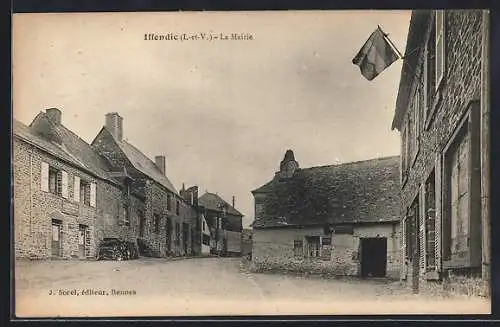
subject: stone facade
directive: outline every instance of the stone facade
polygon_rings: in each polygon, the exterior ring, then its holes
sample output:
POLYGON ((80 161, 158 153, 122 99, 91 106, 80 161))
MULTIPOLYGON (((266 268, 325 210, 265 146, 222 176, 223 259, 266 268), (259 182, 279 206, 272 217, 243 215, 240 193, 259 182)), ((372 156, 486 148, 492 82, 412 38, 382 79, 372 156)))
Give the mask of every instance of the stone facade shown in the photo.
MULTIPOLYGON (((130 210, 136 218, 132 222, 135 227, 135 234, 140 244, 139 249, 147 255, 159 257, 192 255, 201 253, 201 242, 197 239, 200 238, 197 207, 172 190, 168 189, 157 181, 136 168, 123 150, 117 143, 121 140, 116 140, 107 128, 103 128, 92 143, 93 148, 108 160, 115 171, 126 171, 132 181, 130 185, 131 192, 144 202, 134 201, 130 202, 130 210), (143 221, 138 217, 139 213, 143 216, 143 221), (142 235, 140 230, 142 227, 142 235)), ((165 172, 164 167, 152 167, 158 169, 164 176, 165 172)), ((142 160, 150 160, 145 158, 141 155, 142 160)))
POLYGON ((252 264, 254 269, 258 271, 271 270, 279 270, 347 276, 359 276, 361 272, 360 243, 362 238, 374 238, 378 237, 387 239, 387 250, 386 277, 393 279, 399 279, 400 267, 400 229, 397 223, 392 224, 368 225, 353 226, 352 234, 337 234, 325 235, 323 227, 298 228, 254 229, 252 241, 252 264), (307 258, 303 256, 299 256, 294 253, 294 241, 303 239, 307 236, 320 236, 331 237, 331 242, 329 255, 318 258, 307 258))
POLYGON ((80 225, 87 227, 87 242, 85 252, 85 258, 93 258, 100 238, 105 237, 105 229, 100 219, 105 215, 114 216, 112 208, 107 201, 115 202, 119 200, 120 189, 116 186, 101 180, 90 174, 14 136, 13 141, 14 216, 15 236, 14 240, 16 258, 26 258, 43 259, 52 257, 51 251, 52 231, 52 218, 61 221, 61 258, 79 258, 78 239, 80 225), (46 163, 51 167, 64 171, 68 174, 68 194, 67 198, 42 190, 41 181, 42 162, 46 163), (74 190, 73 185, 75 176, 96 184, 96 207, 74 201, 74 190), (101 196, 106 193, 106 197, 101 196))
MULTIPOLYGON (((165 166, 165 157, 154 158, 164 167, 158 167, 134 148, 154 170, 153 174, 161 183, 135 168, 110 134, 104 128, 91 146, 61 124, 61 112, 54 107, 37 115, 30 127, 15 121, 13 137, 13 161, 15 248, 16 258, 31 258, 44 259, 54 257, 67 259, 72 258, 88 259, 95 258, 99 244, 103 238, 117 238, 133 242, 143 251, 142 255, 161 256, 171 256, 198 255, 201 251, 201 233, 197 207, 178 194, 172 186, 166 187, 165 166)), ((115 114, 109 114, 106 121, 117 123, 118 132, 121 136, 121 118, 115 114)))
MULTIPOLYGON (((464 119, 468 119, 469 132, 474 145, 474 133, 481 133, 479 123, 474 131, 475 119, 470 117, 479 116, 482 100, 483 82, 482 62, 484 53, 482 32, 483 14, 480 10, 446 10, 440 11, 438 16, 436 11, 414 11, 408 38, 407 54, 420 46, 420 52, 416 50, 412 56, 407 56, 408 64, 415 68, 415 72, 403 73, 401 82, 393 128, 397 128, 401 133, 402 143, 402 178, 401 201, 403 225, 407 219, 410 206, 417 201, 421 205, 415 233, 403 239, 402 255, 405 259, 401 275, 414 290, 426 291, 438 288, 464 289, 453 285, 470 283, 476 285, 481 278, 481 262, 477 267, 465 266, 457 268, 468 276, 455 276, 456 268, 446 268, 443 258, 444 229, 446 209, 445 200, 449 190, 445 185, 445 175, 448 171, 445 161, 447 148, 453 142, 458 130, 463 126, 464 119), (426 44, 434 45, 437 16, 442 18, 444 25, 444 72, 441 82, 429 88, 428 72, 429 62, 426 44), (428 267, 426 263, 426 238, 428 234, 426 225, 425 186, 430 177, 434 175, 436 197, 435 202, 435 239, 434 243, 436 263, 435 267, 428 267), (416 244, 415 252, 405 250, 410 241, 416 244)), ((485 196, 478 183, 479 176, 472 175, 471 194, 478 194, 477 199, 472 195, 470 210, 478 221, 470 220, 470 249, 472 257, 481 258, 481 239, 490 237, 481 232, 481 216, 480 199, 485 196)), ((469 151, 472 166, 478 165, 471 171, 486 170, 486 161, 479 166, 479 156, 484 150, 472 145, 469 151)), ((489 264, 484 254, 490 250, 483 248, 483 266, 489 264)), ((486 289, 487 283, 484 279, 480 289, 486 289)), ((485 293, 483 290, 474 293, 485 293)))

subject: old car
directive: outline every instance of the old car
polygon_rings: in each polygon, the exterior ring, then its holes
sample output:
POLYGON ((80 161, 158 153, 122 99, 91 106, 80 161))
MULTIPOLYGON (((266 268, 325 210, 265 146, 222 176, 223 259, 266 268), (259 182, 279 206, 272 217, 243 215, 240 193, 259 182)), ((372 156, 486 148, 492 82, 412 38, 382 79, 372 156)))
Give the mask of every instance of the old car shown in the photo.
POLYGON ((104 238, 101 242, 98 249, 97 258, 99 260, 119 260, 117 261, 135 259, 139 258, 138 251, 136 245, 132 242, 123 240, 118 238, 104 238))

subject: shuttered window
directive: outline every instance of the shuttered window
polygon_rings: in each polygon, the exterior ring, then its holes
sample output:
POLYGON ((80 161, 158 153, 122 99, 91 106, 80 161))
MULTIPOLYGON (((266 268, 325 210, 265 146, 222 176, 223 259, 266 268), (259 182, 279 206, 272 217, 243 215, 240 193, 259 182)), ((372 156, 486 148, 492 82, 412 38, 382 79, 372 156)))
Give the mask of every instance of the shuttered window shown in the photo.
POLYGON ((321 255, 321 241, 320 236, 308 236, 306 238, 307 256, 310 257, 320 257, 321 255))
POLYGON ((442 237, 443 247, 443 263, 448 268, 466 268, 479 267, 481 263, 481 241, 482 237, 481 226, 481 195, 480 172, 480 157, 479 153, 480 143, 480 110, 479 101, 474 101, 469 104, 469 111, 452 137, 444 152, 443 188, 443 233, 442 237))
POLYGON ((435 55, 436 62, 435 67, 436 65, 436 81, 435 88, 438 89, 441 82, 444 76, 445 72, 445 10, 437 10, 435 14, 435 23, 436 57, 435 55))
POLYGON ((407 121, 404 125, 403 130, 401 133, 401 144, 402 150, 401 163, 402 171, 401 173, 402 181, 404 181, 406 177, 408 168, 409 145, 408 140, 409 129, 408 126, 408 119, 407 121))
POLYGON ((412 145, 412 159, 414 159, 417 154, 419 149, 420 131, 420 125, 421 101, 420 96, 421 98, 421 92, 419 86, 415 92, 413 103, 413 117, 412 122, 413 122, 412 145))
MULTIPOLYGON (((48 170, 48 182, 49 192, 59 196, 62 196, 63 192, 63 176, 62 171, 53 167, 49 167, 48 170)), ((66 187, 67 185, 67 180, 66 181, 66 187)), ((66 179, 67 179, 67 175, 66 174, 66 179)))
POLYGON ((435 163, 435 210, 435 257, 436 271, 440 272, 441 270, 442 246, 441 247, 442 233, 442 221, 443 217, 442 204, 442 158, 441 153, 436 154, 435 163))
POLYGON ((96 207, 96 184, 94 183, 90 183, 90 206, 95 207, 96 207))
POLYGON ((172 197, 170 193, 168 193, 167 196, 167 209, 168 211, 172 211, 172 197))
POLYGON ((425 254, 426 270, 435 270, 436 266, 436 214, 436 208, 435 204, 436 200, 435 183, 435 172, 433 171, 428 178, 425 184, 425 189, 424 193, 425 203, 424 207, 425 219, 425 254))
POLYGON ((401 225, 401 237, 400 235, 401 241, 401 252, 402 260, 403 264, 408 257, 407 240, 407 216, 403 217, 401 225))
POLYGON ((409 246, 409 251, 408 255, 411 260, 419 260, 419 246, 418 242, 419 232, 419 224, 418 226, 419 218, 419 199, 417 194, 417 196, 410 207, 408 217, 409 239, 408 238, 409 246))
POLYGON ((468 133, 464 133, 449 154, 448 171, 447 177, 449 182, 449 196, 447 205, 449 210, 449 233, 450 237, 447 243, 447 259, 452 255, 459 257, 464 257, 467 255, 469 242, 469 228, 468 224, 469 216, 469 207, 470 195, 469 184, 470 166, 468 162, 469 156, 469 140, 468 133))
POLYGON ((80 192, 79 190, 80 196, 80 202, 86 204, 86 205, 90 205, 91 201, 91 183, 88 182, 88 181, 81 179, 80 180, 80 192))
POLYGON ((64 171, 61 171, 61 196, 64 198, 68 198, 69 196, 69 188, 68 173, 64 171))
POLYGON ((303 255, 303 240, 294 240, 294 248, 293 246, 294 256, 297 257, 302 257, 303 255))

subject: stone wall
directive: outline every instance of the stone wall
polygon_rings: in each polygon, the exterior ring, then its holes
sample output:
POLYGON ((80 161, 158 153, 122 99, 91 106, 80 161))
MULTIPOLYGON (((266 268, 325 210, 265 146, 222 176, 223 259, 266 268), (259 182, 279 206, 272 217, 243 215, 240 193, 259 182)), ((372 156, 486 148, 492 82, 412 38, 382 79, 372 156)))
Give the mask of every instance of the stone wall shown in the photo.
MULTIPOLYGON (((422 122, 418 152, 413 162, 412 155, 408 159, 409 168, 407 178, 402 185, 401 204, 403 215, 418 194, 420 185, 424 182, 435 167, 437 154, 442 152, 454 133, 472 101, 480 100, 481 80, 481 36, 482 14, 480 10, 467 11, 451 10, 446 12, 445 31, 446 29, 445 46, 446 68, 442 86, 433 105, 434 110, 432 115, 422 122)), ((428 280, 422 274, 419 285, 423 291, 426 287, 435 288, 435 285, 450 285, 463 283, 467 278, 458 279, 452 278, 439 282, 428 280)), ((402 265, 402 276, 407 277, 408 287, 412 287, 412 271, 411 262, 407 265, 402 265)), ((439 222, 441 218, 438 210, 436 229, 440 230, 439 222)), ((405 120, 413 115, 410 106, 405 120)), ((477 284, 472 277, 469 284, 477 284)), ((413 81, 413 88, 417 85, 417 81, 413 81)), ((422 50, 419 56, 423 56, 422 50)))
POLYGON ((39 259, 51 257, 52 228, 52 219, 62 220, 62 242, 62 258, 78 258, 78 245, 79 225, 87 225, 89 241, 86 252, 86 258, 94 258, 98 240, 103 234, 101 219, 106 215, 113 215, 112 208, 106 201, 116 201, 120 190, 117 186, 101 180, 50 155, 19 139, 14 136, 13 145, 14 214, 15 238, 15 254, 17 258, 35 258, 39 259), (42 161, 47 163, 52 167, 68 172, 68 198, 64 198, 41 189, 41 169, 42 161), (96 208, 74 201, 74 176, 92 183, 96 183, 96 208), (108 196, 105 201, 101 195, 104 191, 108 196))
POLYGON ((400 270, 399 233, 399 227, 395 224, 370 225, 355 227, 352 235, 332 235, 332 250, 329 258, 313 258, 295 257, 293 248, 295 240, 302 239, 306 236, 325 236, 322 227, 302 229, 283 228, 279 229, 254 229, 252 243, 252 268, 257 271, 278 270, 349 276, 358 276, 360 272, 359 252, 361 238, 376 237, 387 237, 387 269, 386 274, 388 278, 398 279, 400 270))

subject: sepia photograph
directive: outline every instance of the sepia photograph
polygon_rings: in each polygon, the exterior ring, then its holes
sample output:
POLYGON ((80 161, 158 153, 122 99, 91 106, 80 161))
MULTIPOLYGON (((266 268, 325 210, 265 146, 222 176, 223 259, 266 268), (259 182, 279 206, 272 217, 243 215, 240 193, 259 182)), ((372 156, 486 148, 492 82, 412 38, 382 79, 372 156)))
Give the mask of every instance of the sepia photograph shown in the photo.
POLYGON ((294 315, 491 314, 490 163, 490 19, 488 10, 290 10, 286 11, 244 11, 69 13, 18 13, 12 15, 12 192, 13 316, 19 318, 241 317, 294 315))

